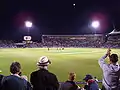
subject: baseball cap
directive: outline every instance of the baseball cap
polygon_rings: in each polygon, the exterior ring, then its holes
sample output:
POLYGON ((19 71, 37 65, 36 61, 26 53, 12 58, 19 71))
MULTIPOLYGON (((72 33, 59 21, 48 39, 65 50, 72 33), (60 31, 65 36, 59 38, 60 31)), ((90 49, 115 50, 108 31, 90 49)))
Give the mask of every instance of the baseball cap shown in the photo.
POLYGON ((88 81, 89 79, 93 79, 92 75, 88 74, 87 74, 83 80, 88 81))
POLYGON ((37 63, 38 66, 47 66, 52 63, 51 62, 46 56, 45 56, 41 56, 43 57, 40 57, 39 61, 37 63))

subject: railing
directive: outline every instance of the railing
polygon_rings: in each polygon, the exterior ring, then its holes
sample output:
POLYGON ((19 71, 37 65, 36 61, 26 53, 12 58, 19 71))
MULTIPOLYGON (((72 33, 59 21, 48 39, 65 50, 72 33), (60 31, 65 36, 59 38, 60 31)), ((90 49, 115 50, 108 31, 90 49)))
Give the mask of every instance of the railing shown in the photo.
MULTIPOLYGON (((78 82, 77 80, 76 84, 86 84, 86 82, 78 82)), ((98 80, 97 83, 102 83, 102 80, 98 80)), ((65 82, 59 82, 60 84, 65 82)))

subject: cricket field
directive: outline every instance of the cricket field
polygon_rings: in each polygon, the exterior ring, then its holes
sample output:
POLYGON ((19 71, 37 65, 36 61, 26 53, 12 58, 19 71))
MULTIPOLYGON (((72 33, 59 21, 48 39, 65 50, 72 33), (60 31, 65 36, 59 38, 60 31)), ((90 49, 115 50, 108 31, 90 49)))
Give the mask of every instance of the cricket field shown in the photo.
MULTIPOLYGON (((0 72, 0 74, 7 75, 11 74, 10 73, 9 68, 10 64, 14 61, 17 61, 21 63, 22 69, 23 74, 28 76, 30 79, 30 73, 36 70, 37 68, 36 64, 40 57, 42 56, 46 56, 51 60, 52 64, 50 65, 49 66, 49 71, 50 71, 57 75, 58 80, 61 82, 67 80, 68 74, 70 72, 75 72, 77 76, 76 77, 76 81, 83 81, 84 76, 87 74, 92 74, 92 75, 97 77, 100 81, 102 78, 102 71, 99 66, 98 63, 99 58, 103 56, 106 52, 107 49, 103 48, 66 48, 63 50, 58 50, 55 48, 51 48, 48 52, 47 48, 16 48, 12 49, 0 49, 0 70, 3 72, 0 72)), ((116 54, 120 55, 120 49, 111 49, 112 51, 112 53, 116 53, 116 54)), ((108 60, 105 61, 108 62, 108 60)))

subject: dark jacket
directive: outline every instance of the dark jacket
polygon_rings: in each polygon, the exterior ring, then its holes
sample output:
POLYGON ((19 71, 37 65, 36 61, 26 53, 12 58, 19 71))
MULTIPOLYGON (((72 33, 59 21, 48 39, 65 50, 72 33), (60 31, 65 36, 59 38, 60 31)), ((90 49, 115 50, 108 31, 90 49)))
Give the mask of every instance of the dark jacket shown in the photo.
POLYGON ((0 74, 0 89, 1 87, 1 82, 4 76, 0 74))
POLYGON ((19 77, 14 75, 12 75, 4 77, 1 83, 1 90, 28 90, 27 87, 27 81, 26 81, 23 79, 19 77))
POLYGON ((33 90, 58 90, 59 86, 58 79, 57 81, 56 75, 53 75, 55 74, 48 72, 50 71, 43 69, 41 69, 37 71, 31 73, 31 76, 30 81, 33 86, 33 90))
POLYGON ((60 90, 81 90, 79 89, 78 88, 78 87, 74 81, 67 81, 63 83, 62 83, 60 87, 60 90))
POLYGON ((99 90, 99 89, 98 85, 96 81, 91 79, 91 80, 88 81, 88 85, 86 85, 85 84, 84 89, 89 90, 99 90))

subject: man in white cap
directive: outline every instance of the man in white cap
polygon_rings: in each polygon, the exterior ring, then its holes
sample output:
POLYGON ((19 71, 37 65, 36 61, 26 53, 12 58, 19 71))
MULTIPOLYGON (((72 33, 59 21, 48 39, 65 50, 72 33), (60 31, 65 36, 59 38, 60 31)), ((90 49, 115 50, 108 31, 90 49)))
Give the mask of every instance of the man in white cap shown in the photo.
POLYGON ((52 63, 50 61, 46 56, 42 56, 37 63, 38 68, 40 69, 31 73, 30 81, 33 86, 33 90, 58 90, 59 86, 59 84, 57 78, 55 74, 49 72, 48 69, 48 65, 52 63))

